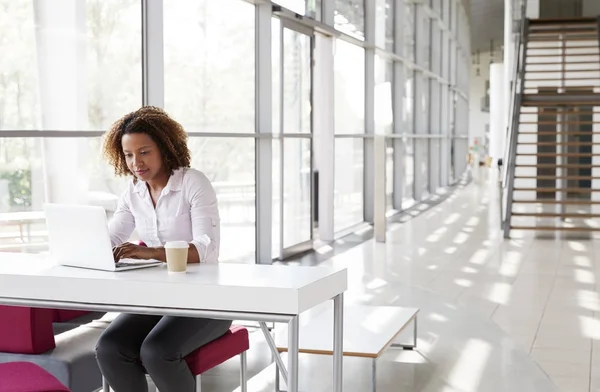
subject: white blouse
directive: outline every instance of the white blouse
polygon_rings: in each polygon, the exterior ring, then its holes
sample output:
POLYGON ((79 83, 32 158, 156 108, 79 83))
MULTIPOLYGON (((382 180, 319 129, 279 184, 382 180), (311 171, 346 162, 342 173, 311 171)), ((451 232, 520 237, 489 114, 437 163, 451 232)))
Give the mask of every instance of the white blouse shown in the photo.
POLYGON ((116 211, 109 224, 109 229, 112 246, 116 246, 128 241, 135 228, 144 244, 151 247, 162 246, 168 241, 185 241, 194 245, 198 250, 201 263, 218 263, 220 240, 220 221, 216 194, 210 181, 205 174, 195 169, 182 168, 173 172, 154 207, 146 182, 139 180, 135 183, 131 181, 127 190, 122 194, 116 211))

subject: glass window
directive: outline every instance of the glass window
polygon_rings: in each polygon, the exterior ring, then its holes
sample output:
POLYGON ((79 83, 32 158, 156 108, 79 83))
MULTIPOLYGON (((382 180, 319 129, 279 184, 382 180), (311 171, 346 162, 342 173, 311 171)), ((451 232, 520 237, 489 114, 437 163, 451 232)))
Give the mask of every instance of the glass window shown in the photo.
POLYGON ((417 31, 418 29, 417 38, 417 63, 422 66, 429 69, 430 65, 430 60, 431 52, 430 54, 431 28, 431 21, 429 17, 422 6, 417 7, 417 31))
POLYGON ((405 3, 405 10, 404 17, 405 15, 404 28, 404 57, 413 62, 415 61, 415 5, 412 3, 405 3))
POLYGON ((211 181, 218 198, 221 223, 221 237, 220 262, 238 262, 243 261, 254 263, 255 259, 256 213, 255 208, 255 141, 251 138, 204 138, 192 137, 189 141, 189 146, 192 153, 192 167, 204 172, 211 181))
POLYGON ((365 82, 364 59, 364 49, 339 39, 336 42, 336 48, 334 60, 335 128, 335 134, 361 134, 365 132, 364 127, 364 110, 365 82))
POLYGON ((125 112, 138 108, 142 102, 141 31, 141 2, 134 0, 88 0, 84 2, 44 2, 0 0, 0 53, 7 54, 0 57, 0 130, 104 130, 125 112))
POLYGON ((334 28, 360 39, 364 39, 364 12, 365 0, 335 0, 334 28))
POLYGON ((378 47, 385 48, 385 50, 392 52, 395 50, 394 45, 394 26, 395 0, 377 0, 376 7, 376 21, 375 42, 378 47))
POLYGON ((415 173, 414 168, 414 139, 404 139, 403 144, 404 148, 403 161, 404 176, 403 177, 404 181, 403 182, 404 185, 403 190, 403 208, 405 208, 414 201, 414 177, 415 173))
POLYGON ((0 138, 0 251, 10 251, 38 253, 48 251, 48 237, 43 210, 44 202, 84 204, 95 205, 104 207, 109 217, 114 213, 120 196, 126 187, 127 179, 115 177, 112 169, 101 156, 101 138, 0 138))
POLYGON ((415 72, 409 69, 406 69, 406 77, 404 85, 403 116, 403 133, 410 134, 414 133, 414 78, 415 72))
POLYGON ((364 218, 363 206, 364 168, 364 140, 361 138, 339 138, 335 140, 335 155, 334 206, 334 230, 338 232, 359 223, 363 222, 364 218))
POLYGON ((394 183, 394 144, 392 139, 388 139, 386 143, 386 207, 386 211, 390 211, 394 209, 393 203, 394 183))
POLYGON ((375 56, 375 114, 375 130, 377 134, 391 134, 393 131, 393 108, 392 93, 393 71, 393 61, 387 61, 379 56, 375 56))
POLYGON ((164 2, 164 41, 165 107, 188 131, 252 133, 255 129, 255 9, 252 4, 239 0, 182 0, 164 2))

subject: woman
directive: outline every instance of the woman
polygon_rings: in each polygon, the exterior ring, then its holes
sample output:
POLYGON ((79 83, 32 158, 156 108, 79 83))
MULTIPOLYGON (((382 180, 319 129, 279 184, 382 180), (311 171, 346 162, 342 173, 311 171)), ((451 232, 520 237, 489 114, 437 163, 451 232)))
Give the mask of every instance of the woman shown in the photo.
MULTIPOLYGON (((188 263, 216 263, 218 259, 220 228, 216 195, 210 182, 202 172, 190 168, 190 152, 187 146, 187 136, 181 125, 169 117, 163 110, 153 107, 144 107, 117 120, 105 136, 104 153, 118 176, 133 176, 128 188, 123 194, 109 227, 115 260, 126 258, 166 260, 164 245, 169 240, 184 240, 190 243, 188 263), (146 247, 126 243, 135 228, 146 247)), ((194 378, 185 362, 184 357, 199 347, 225 334, 232 321, 176 317, 120 314, 101 335, 96 348, 96 356, 102 373, 115 392, 138 392, 147 391, 145 372, 149 374, 161 392, 194 392, 194 378)))

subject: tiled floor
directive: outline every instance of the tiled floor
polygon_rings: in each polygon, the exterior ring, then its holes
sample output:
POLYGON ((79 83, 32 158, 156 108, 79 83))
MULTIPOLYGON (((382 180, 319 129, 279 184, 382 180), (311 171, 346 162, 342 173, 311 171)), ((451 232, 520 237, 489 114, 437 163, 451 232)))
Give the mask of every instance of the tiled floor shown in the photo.
MULTIPOLYGON (((470 185, 449 197, 447 201, 403 223, 391 223, 386 244, 368 241, 337 254, 320 264, 348 268, 350 282, 345 302, 420 307, 418 346, 416 353, 390 350, 378 361, 377 386, 380 392, 414 391, 435 392, 565 391, 583 392, 600 390, 600 343, 594 343, 600 336, 600 299, 596 290, 595 275, 600 266, 594 255, 594 247, 600 247, 600 242, 574 240, 568 241, 536 240, 531 236, 504 241, 499 228, 498 202, 493 186, 479 183, 470 185)), ((273 391, 274 370, 260 333, 253 333, 250 360, 250 392, 273 391)), ((301 355, 301 391, 331 391, 331 357, 301 355)), ((366 360, 346 359, 345 363, 344 392, 368 392, 372 365, 366 360)), ((235 391, 237 362, 232 362, 206 375, 204 384, 210 391, 235 391)), ((314 311, 325 311, 324 306, 314 311)))

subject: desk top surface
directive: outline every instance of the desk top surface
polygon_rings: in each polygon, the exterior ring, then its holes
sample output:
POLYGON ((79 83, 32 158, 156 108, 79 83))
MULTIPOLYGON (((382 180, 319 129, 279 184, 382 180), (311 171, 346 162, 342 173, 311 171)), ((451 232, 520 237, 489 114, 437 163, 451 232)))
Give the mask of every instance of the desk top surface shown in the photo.
POLYGON ((36 255, 12 253, 0 253, 0 298, 14 298, 109 304, 120 304, 134 306, 150 306, 289 314, 298 314, 345 291, 347 287, 347 270, 321 267, 271 266, 267 265, 243 264, 190 265, 186 274, 168 274, 165 266, 118 272, 112 272, 61 266, 56 265, 47 257, 36 255))

